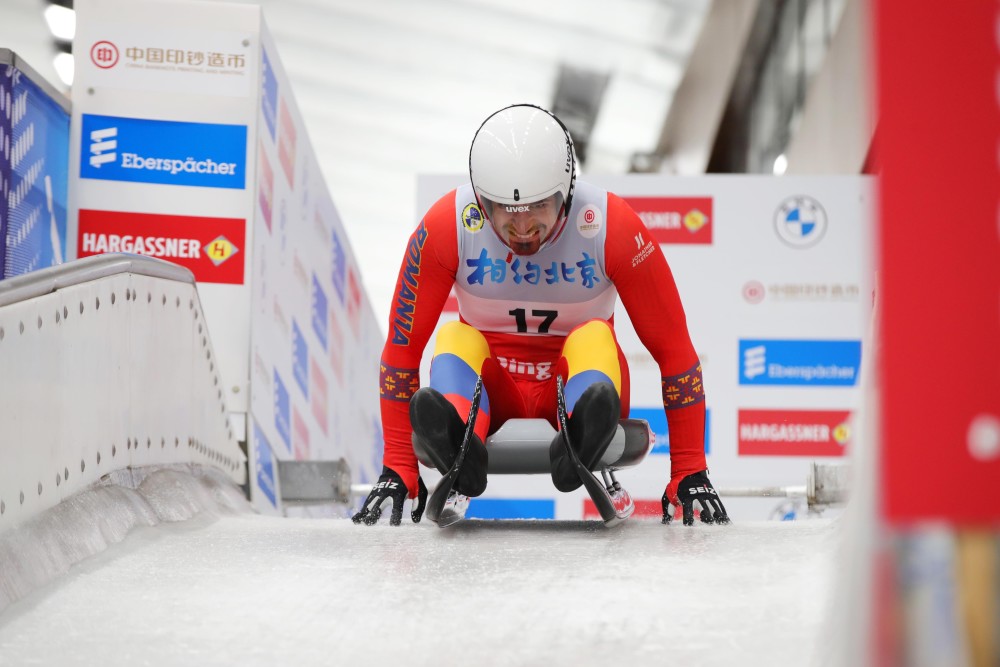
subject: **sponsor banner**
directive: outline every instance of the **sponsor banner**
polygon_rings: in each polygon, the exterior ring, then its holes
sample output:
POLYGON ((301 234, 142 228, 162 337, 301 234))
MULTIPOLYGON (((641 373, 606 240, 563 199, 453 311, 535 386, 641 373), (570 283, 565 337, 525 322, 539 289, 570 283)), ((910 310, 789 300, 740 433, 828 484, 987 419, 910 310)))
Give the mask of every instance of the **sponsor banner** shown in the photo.
POLYGON ((537 362, 522 360, 512 357, 508 357, 497 355, 493 358, 495 358, 500 367, 506 370, 516 380, 522 380, 525 378, 529 378, 540 381, 549 380, 552 376, 552 367, 555 362, 537 362))
MULTIPOLYGON (((4 269, 6 265, 6 250, 8 234, 8 219, 10 206, 9 195, 2 194, 9 193, 13 175, 13 166, 6 146, 13 134, 12 114, 0 113, 0 279, 8 276, 4 269)), ((6 108, 6 99, 16 98, 13 77, 17 71, 12 67, 4 67, 0 72, 0 103, 6 108)), ((22 270, 16 273, 27 272, 22 270)))
POLYGON ((861 357, 861 342, 856 340, 790 340, 768 339, 740 339, 739 344, 740 370, 739 384, 744 385, 856 386, 858 380, 861 357))
POLYGON ((785 199, 779 206, 774 215, 774 221, 775 231, 780 240, 787 245, 794 248, 807 248, 815 245, 821 241, 827 229, 827 215, 821 204, 814 198, 807 196, 796 196, 785 199))
POLYGON ((328 419, 328 384, 325 376, 320 369, 320 365, 315 358, 310 358, 310 380, 312 384, 310 394, 312 414, 321 430, 324 435, 329 435, 328 419))
MULTIPOLYGON (((214 287, 204 294, 206 319, 222 342, 218 368, 227 387, 227 409, 255 420, 275 459, 348 460, 357 479, 378 479, 382 444, 374 425, 378 418, 377 384, 364 388, 364 373, 378 364, 377 328, 348 239, 323 177, 275 45, 256 6, 155 0, 138 4, 125 0, 99 0, 80 13, 76 41, 78 99, 75 108, 69 169, 79 204, 90 209, 134 208, 111 200, 140 199, 148 212, 224 216, 244 219, 238 235, 224 229, 205 239, 196 232, 200 219, 169 216, 154 218, 129 216, 127 227, 92 228, 95 212, 70 215, 71 243, 88 233, 86 254, 115 249, 149 254, 182 263, 204 262, 196 277, 204 283, 208 271, 235 268, 246 272, 225 280, 244 284, 242 290, 214 287), (134 221, 175 221, 179 226, 135 229, 134 221), (231 243, 230 256, 205 246, 219 236, 231 243), (349 301, 353 320, 343 319, 349 301), (99 95, 85 95, 91 86, 99 95)), ((251 469, 260 510, 282 509, 276 469, 268 462, 273 483, 268 500, 256 489, 257 477, 251 469)))
POLYGON ((329 313, 327 297, 315 272, 312 276, 311 301, 311 321, 313 330, 325 351, 328 347, 328 327, 329 313))
POLYGON ((269 235, 272 230, 272 222, 274 206, 274 179, 273 170, 266 152, 261 145, 258 151, 258 201, 260 208, 262 220, 269 235))
MULTIPOLYGON (((663 512, 662 505, 662 501, 659 499, 654 500, 650 499, 643 500, 632 498, 635 508, 631 518, 639 518, 662 517, 663 512)), ((600 519, 601 516, 594 503, 591 499, 588 498, 583 501, 583 517, 585 520, 590 519, 600 519)), ((680 508, 677 508, 676 518, 681 519, 680 508)), ((695 510, 697 516, 698 510, 695 510)))
POLYGON ((305 263, 300 255, 299 250, 293 247, 292 252, 292 276, 298 284, 297 292, 304 294, 308 293, 309 287, 309 279, 305 263))
MULTIPOLYGON (((467 267, 460 268, 462 284, 503 284, 509 280, 517 284, 524 282, 530 285, 551 285, 560 283, 574 283, 585 289, 601 288, 601 279, 596 260, 584 252, 577 256, 564 261, 541 264, 529 258, 522 262, 520 257, 515 257, 511 262, 504 253, 491 257, 485 247, 478 258, 466 260, 467 267)), ((413 269, 409 264, 409 255, 407 269, 415 273, 419 273, 419 254, 414 254, 413 269)), ((637 241, 642 238, 639 234, 637 241)))
POLYGON ((308 398, 309 394, 308 365, 308 359, 309 355, 308 344, 295 318, 292 318, 292 330, 293 334, 292 343, 292 359, 293 375, 304 397, 308 398))
POLYGON ((775 281, 766 285, 759 280, 749 280, 744 285, 742 291, 744 300, 751 304, 758 304, 767 300, 771 302, 800 303, 857 303, 860 299, 860 286, 856 283, 826 282, 807 282, 775 281))
POLYGON ((333 229, 331 236, 331 280, 339 300, 342 305, 345 303, 346 295, 346 285, 347 259, 344 247, 339 234, 333 229))
POLYGON ((362 294, 360 283, 353 267, 348 270, 348 288, 346 308, 347 318, 356 341, 360 336, 360 329, 362 294))
POLYGON ((260 387, 262 393, 266 392, 269 397, 272 387, 272 380, 270 370, 263 358, 259 347, 254 346, 254 360, 253 364, 254 378, 253 386, 260 387))
POLYGON ((0 279, 34 271, 63 262, 67 252, 67 194, 70 117, 63 105, 69 102, 53 96, 32 79, 33 75, 14 66, 5 66, 0 69, 0 279))
POLYGON ((551 499, 495 498, 484 498, 479 497, 471 499, 465 518, 488 519, 555 519, 555 502, 551 499))
POLYGON ((294 456, 295 460, 308 460, 310 451, 310 436, 308 426, 296 406, 293 410, 293 428, 294 456))
POLYGON ((280 103, 279 124, 279 140, 278 153, 281 166, 290 187, 294 190, 297 134, 296 126, 288 107, 283 98, 280 103))
POLYGON ((274 330, 281 336, 282 345, 291 340, 291 331, 288 320, 280 300, 279 293, 274 293, 272 303, 272 320, 275 325, 274 330))
MULTIPOLYGON (((662 455, 668 455, 670 451, 668 423, 664 409, 660 407, 630 407, 629 418, 646 420, 654 435, 654 445, 649 454, 662 455)), ((710 454, 711 410, 706 408, 706 415, 704 445, 705 455, 710 454)))
POLYGON ((273 391, 275 429, 281 437, 287 449, 290 451, 292 447, 291 440, 291 399, 288 390, 276 369, 274 372, 274 393, 273 391))
POLYGON ((738 454, 742 456, 843 456, 851 439, 852 429, 850 424, 851 412, 846 410, 738 410, 738 454))
POLYGON ((79 258, 111 252, 122 252, 146 255, 172 262, 190 269, 199 283, 244 284, 244 268, 243 254, 245 242, 246 221, 241 219, 153 214, 80 209, 78 222, 77 253, 79 258))
POLYGON ((278 99, 279 85, 276 75, 271 65, 267 50, 262 48, 262 79, 261 112, 270 137, 272 142, 276 139, 276 120, 278 99))
POLYGON ((80 178, 187 186, 244 189, 246 180, 247 126, 156 120, 87 114, 83 114, 82 121, 80 178))
POLYGON ((330 367, 333 376, 339 383, 343 384, 344 380, 344 363, 343 352, 346 346, 343 332, 337 318, 331 309, 329 317, 331 343, 329 347, 330 356, 329 354, 330 367))
POLYGON ((636 212, 653 235, 654 240, 660 244, 711 244, 713 232, 713 197, 643 197, 625 196, 625 200, 636 212))
POLYGON ((265 435, 254 419, 253 429, 254 433, 254 464, 256 481, 258 490, 265 496, 273 507, 277 507, 277 498, 273 454, 269 443, 265 435))
POLYGON ((255 55, 253 45, 228 33, 199 30, 193 27, 178 30, 164 29, 159 26, 142 29, 102 21, 98 30, 90 26, 94 39, 76 40, 86 51, 76 58, 88 84, 121 89, 233 97, 250 97, 255 87, 255 55))

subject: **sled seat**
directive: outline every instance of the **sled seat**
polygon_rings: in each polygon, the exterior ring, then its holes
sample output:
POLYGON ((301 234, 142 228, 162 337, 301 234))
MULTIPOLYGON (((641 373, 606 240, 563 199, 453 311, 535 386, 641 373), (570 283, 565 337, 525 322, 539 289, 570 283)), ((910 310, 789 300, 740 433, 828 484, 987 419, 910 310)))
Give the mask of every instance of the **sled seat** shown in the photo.
MULTIPOLYGON (((488 462, 488 474, 550 474, 549 447, 557 432, 548 421, 541 419, 509 419, 494 433, 487 438, 488 462)), ((635 466, 645 458, 652 446, 654 438, 646 420, 634 419, 621 419, 609 447, 595 466, 594 470, 606 469, 617 470, 635 466)))

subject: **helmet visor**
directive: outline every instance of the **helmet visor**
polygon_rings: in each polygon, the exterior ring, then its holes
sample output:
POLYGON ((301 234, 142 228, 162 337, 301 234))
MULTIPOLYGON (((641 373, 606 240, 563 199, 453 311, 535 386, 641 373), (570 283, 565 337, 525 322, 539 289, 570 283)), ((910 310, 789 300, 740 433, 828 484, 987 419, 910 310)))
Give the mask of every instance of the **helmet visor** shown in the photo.
POLYGON ((543 199, 529 203, 506 204, 492 201, 484 197, 480 198, 485 212, 500 240, 517 255, 531 255, 536 253, 549 241, 553 239, 563 212, 563 196, 558 192, 543 199))

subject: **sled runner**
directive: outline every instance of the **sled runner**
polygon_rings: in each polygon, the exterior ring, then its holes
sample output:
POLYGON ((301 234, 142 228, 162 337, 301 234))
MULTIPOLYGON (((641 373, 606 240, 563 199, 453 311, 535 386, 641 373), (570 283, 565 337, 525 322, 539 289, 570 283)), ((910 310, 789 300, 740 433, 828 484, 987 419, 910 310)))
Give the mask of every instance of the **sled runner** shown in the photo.
POLYGON ((469 502, 468 497, 455 491, 454 487, 471 445, 482 392, 482 379, 480 375, 477 380, 467 420, 465 432, 459 451, 451 468, 443 476, 428 499, 425 513, 428 519, 434 522, 441 527, 446 527, 463 519, 469 502))
MULTIPOLYGON (((621 419, 610 444, 591 471, 581 462, 574 446, 569 440, 563 380, 560 376, 557 380, 558 415, 561 426, 558 434, 579 477, 607 526, 618 525, 634 512, 634 504, 629 494, 615 478, 615 471, 635 466, 646 457, 653 443, 653 435, 646 420, 621 419), (600 472, 601 479, 594 475, 595 470, 600 472)), ((549 448, 558 432, 545 419, 510 419, 486 440, 488 455, 487 474, 549 474, 551 467, 549 448)), ((481 377, 477 382, 461 447, 452 467, 441 479, 428 501, 426 512, 427 517, 443 528, 463 519, 469 502, 467 497, 453 490, 469 448, 482 391, 481 377)))
MULTIPOLYGON (((560 375, 557 379, 557 411, 562 442, 571 462, 607 526, 617 525, 629 517, 634 512, 634 504, 629 494, 614 477, 614 471, 625 466, 617 465, 603 465, 600 460, 595 467, 600 469, 603 479, 603 484, 580 460, 576 450, 570 441, 568 426, 563 379, 560 375)), ((641 454, 632 466, 644 458, 652 443, 651 433, 646 422, 642 422, 645 426, 646 436, 644 445, 641 449, 641 454)), ((639 446, 629 454, 636 456, 640 454, 639 446)), ((641 444, 633 441, 634 446, 641 444)))

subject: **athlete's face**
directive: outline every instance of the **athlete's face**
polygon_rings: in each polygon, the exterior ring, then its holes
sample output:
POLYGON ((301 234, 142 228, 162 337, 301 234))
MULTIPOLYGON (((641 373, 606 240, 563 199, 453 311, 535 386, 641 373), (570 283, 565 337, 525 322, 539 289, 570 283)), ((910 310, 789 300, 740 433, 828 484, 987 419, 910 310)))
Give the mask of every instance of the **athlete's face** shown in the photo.
POLYGON ((491 222, 500 238, 518 255, 531 255, 537 252, 554 230, 560 213, 561 196, 556 194, 542 200, 528 204, 519 204, 509 205, 491 202, 488 207, 491 222))

